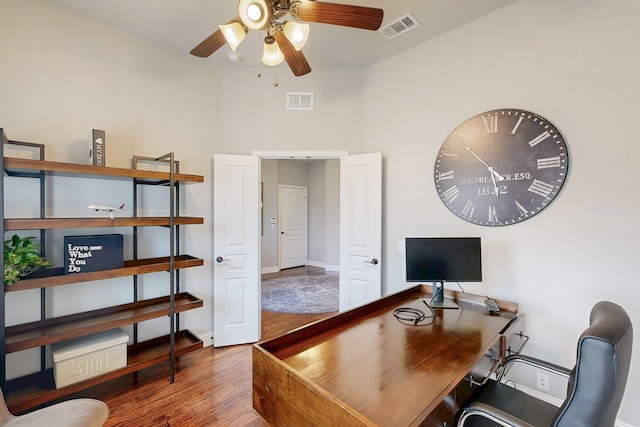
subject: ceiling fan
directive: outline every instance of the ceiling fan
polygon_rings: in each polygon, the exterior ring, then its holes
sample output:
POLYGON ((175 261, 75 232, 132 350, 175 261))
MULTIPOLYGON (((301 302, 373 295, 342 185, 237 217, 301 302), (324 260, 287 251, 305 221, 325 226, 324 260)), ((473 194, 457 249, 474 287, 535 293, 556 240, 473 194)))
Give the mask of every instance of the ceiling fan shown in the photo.
POLYGON ((378 30, 383 20, 383 10, 378 8, 340 4, 310 0, 239 0, 239 16, 226 23, 190 51, 193 56, 208 57, 227 42, 234 51, 246 35, 249 29, 266 31, 262 61, 267 65, 277 65, 285 59, 296 77, 310 73, 311 69, 301 50, 309 34, 309 22, 329 24, 369 30, 378 30), (285 20, 286 15, 292 16, 292 21, 285 20))

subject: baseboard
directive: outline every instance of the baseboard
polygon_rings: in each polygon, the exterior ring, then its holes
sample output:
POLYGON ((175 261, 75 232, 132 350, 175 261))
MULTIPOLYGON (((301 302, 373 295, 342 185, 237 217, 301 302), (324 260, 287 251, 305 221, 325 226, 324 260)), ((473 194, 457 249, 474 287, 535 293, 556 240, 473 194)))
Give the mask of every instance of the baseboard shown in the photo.
POLYGON ((307 265, 315 267, 322 268, 326 271, 338 272, 340 271, 340 267, 339 265, 335 265, 325 264, 324 262, 309 260, 307 260, 307 265))
POLYGON ((320 261, 307 260, 306 265, 316 267, 325 269, 325 263, 320 261))
POLYGON ((203 347, 213 346, 213 331, 210 331, 199 335, 198 334, 198 338, 203 341, 203 347))
POLYGON ((262 267, 261 270, 261 274, 278 273, 280 270, 279 266, 271 266, 269 267, 262 267))
POLYGON ((516 388, 521 391, 540 400, 541 400, 557 407, 561 406, 563 402, 563 399, 558 398, 554 396, 541 392, 538 390, 521 385, 517 384, 516 388))
MULTIPOLYGON (((306 265, 321 268, 326 271, 339 272, 340 270, 340 265, 329 265, 319 261, 308 260, 306 265)), ((279 266, 272 266, 268 267, 261 267, 261 274, 277 273, 281 270, 279 266)))
MULTIPOLYGON (((558 398, 528 387, 520 385, 517 385, 517 389, 538 399, 546 402, 552 405, 559 407, 563 403, 562 399, 558 398)), ((635 427, 635 426, 616 420, 615 427, 635 427)))

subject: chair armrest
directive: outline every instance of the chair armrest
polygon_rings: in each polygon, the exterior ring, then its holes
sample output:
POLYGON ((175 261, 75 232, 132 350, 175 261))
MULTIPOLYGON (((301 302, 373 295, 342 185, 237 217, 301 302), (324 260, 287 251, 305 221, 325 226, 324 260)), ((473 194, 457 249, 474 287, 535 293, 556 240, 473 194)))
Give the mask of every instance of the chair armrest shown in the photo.
POLYGON ((515 354, 507 357, 501 371, 500 375, 498 376, 498 380, 501 379, 509 365, 515 363, 522 363, 551 372, 564 377, 569 377, 571 373, 571 370, 561 366, 530 356, 519 354, 515 354))
POLYGON ((472 416, 479 416, 486 418, 503 427, 536 427, 531 424, 501 410, 492 406, 479 402, 475 402, 465 407, 458 421, 457 426, 460 427, 464 426, 467 419, 472 416))

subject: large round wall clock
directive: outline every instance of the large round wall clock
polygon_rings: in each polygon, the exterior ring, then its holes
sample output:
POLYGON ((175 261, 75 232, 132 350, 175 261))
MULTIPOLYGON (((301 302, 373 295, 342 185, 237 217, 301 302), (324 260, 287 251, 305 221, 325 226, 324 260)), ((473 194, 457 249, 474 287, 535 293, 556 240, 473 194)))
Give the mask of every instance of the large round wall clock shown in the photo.
POLYGON ((550 204, 560 191, 567 175, 569 160, 566 144, 558 129, 546 119, 531 112, 514 109, 498 109, 479 114, 465 121, 446 138, 437 155, 434 170, 434 179, 437 192, 442 201, 451 212, 468 222, 485 226, 503 226, 518 223, 533 217, 550 204))

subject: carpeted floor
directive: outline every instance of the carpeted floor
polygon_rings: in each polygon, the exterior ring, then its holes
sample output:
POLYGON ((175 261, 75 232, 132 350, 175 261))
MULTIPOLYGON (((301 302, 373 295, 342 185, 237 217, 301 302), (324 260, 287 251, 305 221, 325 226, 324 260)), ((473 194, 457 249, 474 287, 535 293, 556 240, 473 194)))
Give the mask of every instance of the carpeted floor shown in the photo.
POLYGON ((262 310, 286 313, 324 313, 338 311, 339 305, 339 275, 323 275, 319 276, 305 275, 266 279, 262 281, 262 310))

